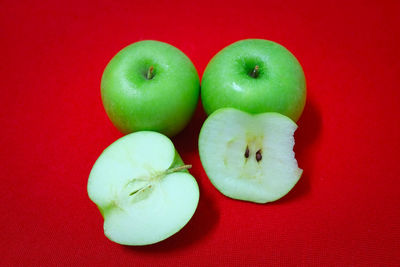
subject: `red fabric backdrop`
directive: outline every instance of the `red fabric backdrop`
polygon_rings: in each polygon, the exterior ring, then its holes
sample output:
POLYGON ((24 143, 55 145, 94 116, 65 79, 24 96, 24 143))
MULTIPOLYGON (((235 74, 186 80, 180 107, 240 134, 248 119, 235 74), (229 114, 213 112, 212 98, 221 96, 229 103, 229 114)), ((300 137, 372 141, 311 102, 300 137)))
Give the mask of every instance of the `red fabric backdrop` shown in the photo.
POLYGON ((49 266, 120 266, 124 265, 197 266, 400 266, 400 166, 399 162, 400 140, 400 56, 400 4, 395 1, 232 1, 222 2, 204 0, 200 5, 189 1, 39 1, 0 1, 1 64, 0 161, 1 184, 0 205, 0 265, 49 266), (103 149, 121 136, 108 119, 102 107, 99 88, 102 71, 112 56, 125 46, 138 40, 153 39, 167 42, 179 48, 191 58, 201 76, 208 62, 220 49, 233 42, 245 38, 265 38, 281 43, 294 53, 304 68, 308 85, 307 104, 295 136, 296 142, 295 150, 299 164, 304 170, 304 175, 292 191, 282 199, 272 204, 260 205, 232 200, 223 196, 211 185, 200 163, 197 146, 198 132, 206 116, 200 106, 188 127, 173 140, 186 163, 194 164, 191 173, 197 178, 201 193, 198 209, 192 220, 181 232, 161 243, 146 247, 125 247, 113 243, 104 238, 100 213, 87 197, 86 184, 91 167, 103 149))

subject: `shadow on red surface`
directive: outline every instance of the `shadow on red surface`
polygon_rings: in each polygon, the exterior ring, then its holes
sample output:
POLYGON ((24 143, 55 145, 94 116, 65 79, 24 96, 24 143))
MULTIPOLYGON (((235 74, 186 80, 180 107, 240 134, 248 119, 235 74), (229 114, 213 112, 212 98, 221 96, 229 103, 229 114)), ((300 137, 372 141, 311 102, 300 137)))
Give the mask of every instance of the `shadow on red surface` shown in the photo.
POLYGON ((207 116, 204 111, 200 100, 192 118, 186 128, 176 136, 172 138, 174 144, 175 144, 178 151, 181 155, 189 153, 197 153, 198 149, 198 140, 200 131, 203 124, 207 116))
MULTIPOLYGON (((123 246, 124 249, 131 250, 136 252, 151 253, 157 252, 166 253, 186 247, 207 237, 207 234, 212 231, 212 230, 218 221, 219 217, 219 213, 213 201, 207 195, 200 191, 200 200, 196 211, 194 215, 187 225, 176 234, 165 240, 155 244, 146 246, 123 246)), ((199 185, 201 191, 202 186, 199 185)))
POLYGON ((281 199, 271 204, 280 204, 294 200, 307 194, 311 189, 311 184, 310 177, 312 177, 313 165, 314 159, 313 161, 312 145, 317 141, 321 134, 322 122, 320 111, 312 100, 308 99, 303 113, 300 119, 297 123, 299 126, 295 134, 295 148, 294 148, 299 167, 303 169, 303 174, 299 181, 289 193, 281 199))

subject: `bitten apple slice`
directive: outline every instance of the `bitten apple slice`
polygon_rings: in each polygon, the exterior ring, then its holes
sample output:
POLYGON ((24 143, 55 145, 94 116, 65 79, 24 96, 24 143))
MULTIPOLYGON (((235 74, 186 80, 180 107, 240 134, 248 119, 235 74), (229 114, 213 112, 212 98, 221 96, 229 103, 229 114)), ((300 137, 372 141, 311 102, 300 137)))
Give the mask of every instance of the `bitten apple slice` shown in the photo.
POLYGON ((104 233, 110 240, 120 244, 129 245, 143 245, 152 244, 164 240, 179 231, 192 217, 196 209, 199 198, 199 190, 196 180, 186 171, 191 165, 184 165, 171 140, 162 134, 148 131, 131 133, 119 139, 108 147, 100 156, 95 163, 90 173, 87 188, 89 197, 98 207, 104 218, 104 233))
POLYGON ((260 203, 275 201, 288 193, 301 177, 302 171, 298 166, 293 152, 294 140, 293 134, 298 126, 286 116, 276 113, 263 113, 254 115, 232 108, 224 108, 216 111, 209 116, 202 127, 199 138, 199 150, 200 158, 206 173, 213 184, 220 192, 231 198, 260 203))

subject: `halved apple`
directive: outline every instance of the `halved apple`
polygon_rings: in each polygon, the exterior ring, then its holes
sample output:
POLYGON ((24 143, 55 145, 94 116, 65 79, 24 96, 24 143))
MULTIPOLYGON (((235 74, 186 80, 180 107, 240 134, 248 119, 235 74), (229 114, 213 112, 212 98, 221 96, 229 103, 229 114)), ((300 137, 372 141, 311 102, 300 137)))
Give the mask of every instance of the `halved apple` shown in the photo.
POLYGON ((100 156, 95 163, 90 173, 87 188, 89 197, 98 207, 104 218, 104 233, 110 240, 120 244, 131 245, 143 245, 152 244, 163 240, 178 232, 190 220, 196 209, 199 198, 199 190, 196 180, 186 171, 191 165, 184 165, 171 140, 162 134, 148 131, 131 133, 119 139, 108 147, 100 156))
POLYGON ((204 123, 200 132, 199 141, 199 152, 201 161, 206 173, 213 184, 220 192, 231 198, 254 202, 263 203, 274 201, 286 195, 294 186, 302 175, 302 170, 298 168, 293 150, 294 142, 294 133, 298 126, 291 119, 278 113, 271 113, 251 114, 232 108, 222 108, 211 114, 204 123))

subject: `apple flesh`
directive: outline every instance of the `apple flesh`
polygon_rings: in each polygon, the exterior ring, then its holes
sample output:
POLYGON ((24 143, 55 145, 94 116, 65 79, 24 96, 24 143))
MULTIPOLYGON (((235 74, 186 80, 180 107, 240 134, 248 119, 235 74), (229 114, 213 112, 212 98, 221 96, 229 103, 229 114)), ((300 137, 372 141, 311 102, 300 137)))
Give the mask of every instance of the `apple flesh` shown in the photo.
POLYGON ((254 115, 231 108, 224 108, 215 112, 207 118, 202 127, 199 138, 199 152, 201 161, 205 171, 213 185, 222 193, 227 196, 236 199, 260 203, 264 203, 274 201, 286 195, 294 186, 301 176, 302 172, 298 167, 293 150, 294 142, 293 134, 298 126, 286 116, 276 113, 265 113, 254 115))
POLYGON ((156 131, 169 136, 175 135, 185 127, 194 113, 198 102, 200 86, 197 71, 188 57, 178 49, 166 43, 148 40, 134 43, 126 47, 114 56, 107 66, 103 74, 101 82, 101 96, 106 113, 114 125, 124 134, 142 130, 156 131))
POLYGON ((304 108, 306 97, 306 83, 304 74, 301 66, 293 54, 284 47, 272 41, 257 39, 247 39, 231 44, 222 50, 210 61, 205 70, 202 79, 201 98, 204 109, 208 115, 220 108, 227 107, 233 107, 251 113, 277 112, 289 117, 294 121, 298 120, 304 108))
POLYGON ((90 173, 87 188, 89 197, 98 207, 104 219, 104 233, 113 242, 126 245, 143 245, 152 244, 163 240, 176 233, 190 220, 196 209, 199 198, 199 190, 196 180, 185 170, 190 167, 184 164, 169 138, 159 133, 146 131, 141 131, 124 136, 109 146, 100 156, 95 163, 90 173))

